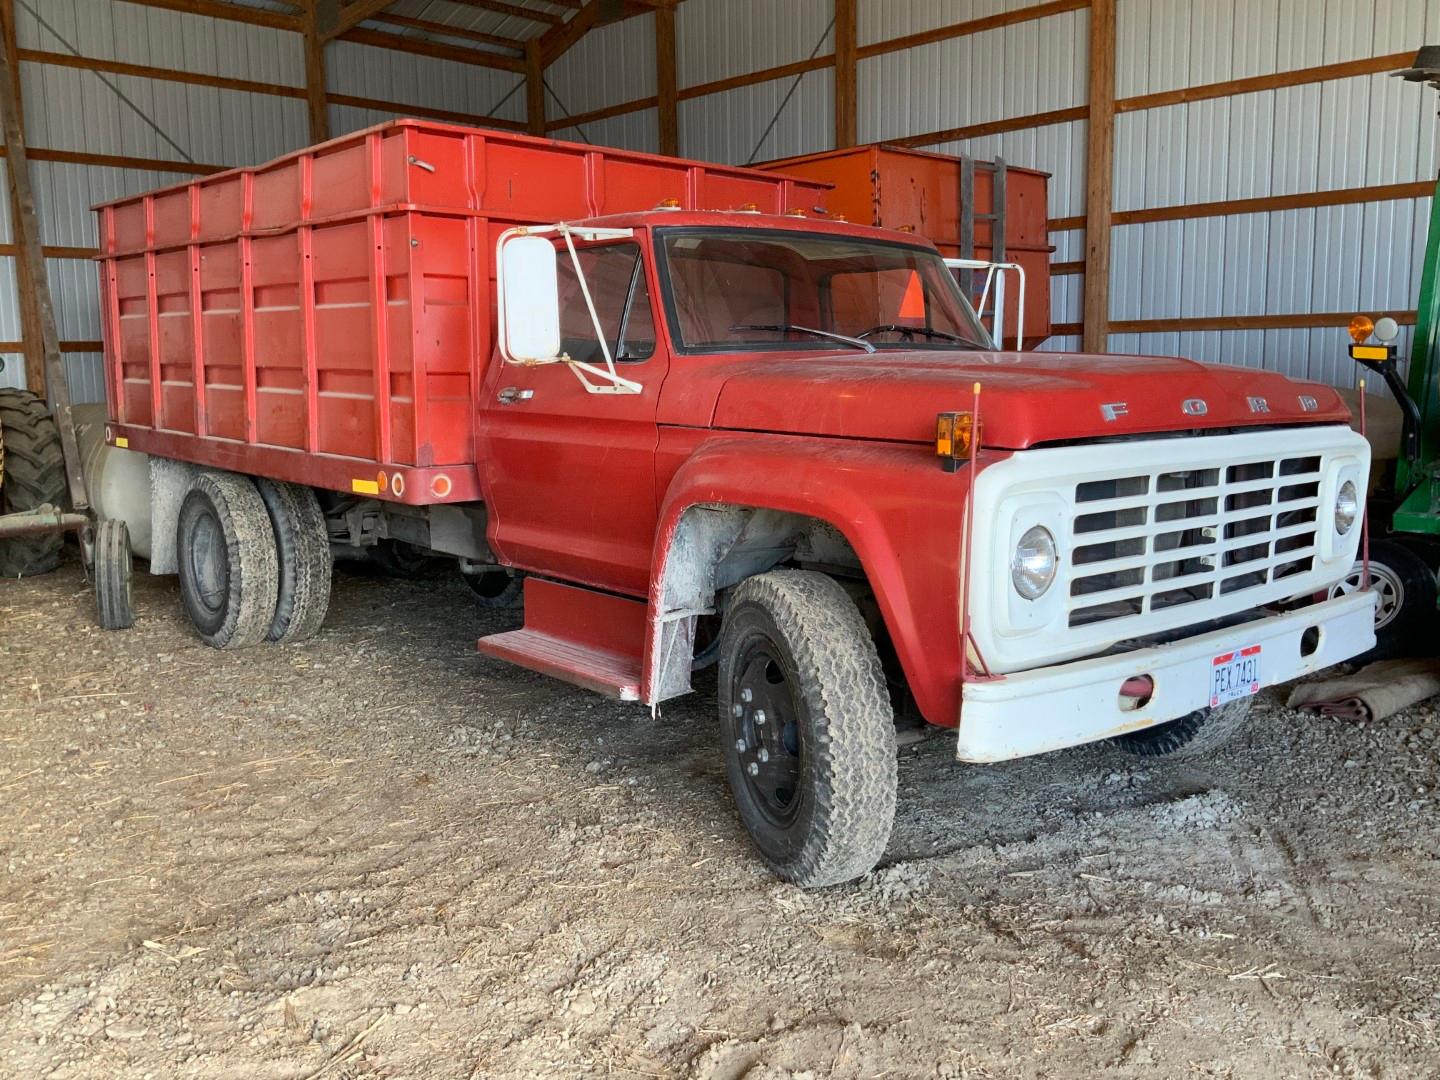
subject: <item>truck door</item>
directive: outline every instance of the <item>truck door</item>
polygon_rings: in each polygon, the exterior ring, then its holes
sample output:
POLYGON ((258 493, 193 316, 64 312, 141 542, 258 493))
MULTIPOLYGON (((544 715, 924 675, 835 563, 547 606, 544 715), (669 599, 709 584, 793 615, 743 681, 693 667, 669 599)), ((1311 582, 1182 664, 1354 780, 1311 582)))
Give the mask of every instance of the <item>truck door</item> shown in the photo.
MULTIPOLYGON (((644 387, 639 394, 591 394, 566 364, 521 367, 492 358, 479 407, 479 441, 490 523, 490 542, 503 559, 527 570, 639 596, 647 592, 656 516, 655 458, 658 439, 657 402, 668 364, 664 348, 658 345, 649 268, 637 242, 626 240, 579 246, 579 258, 604 334, 621 373, 644 387)), ((562 247, 558 263, 563 351, 573 358, 603 366, 603 355, 571 261, 562 247)))

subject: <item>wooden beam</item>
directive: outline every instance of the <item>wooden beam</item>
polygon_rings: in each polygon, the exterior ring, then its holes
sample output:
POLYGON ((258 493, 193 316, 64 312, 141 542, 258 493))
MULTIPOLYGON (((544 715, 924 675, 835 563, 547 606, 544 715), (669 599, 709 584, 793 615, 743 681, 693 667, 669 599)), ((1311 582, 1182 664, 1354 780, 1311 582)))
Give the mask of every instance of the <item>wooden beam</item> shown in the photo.
POLYGON ((905 50, 941 41, 974 34, 1091 7, 1091 0, 1053 0, 1048 2, 949 25, 923 32, 874 43, 858 48, 858 58, 865 59, 891 52, 905 50))
MULTIPOLYGON (((39 378, 33 380, 27 363, 27 388, 48 397, 59 430, 72 510, 83 513, 88 506, 71 409, 71 403, 59 343, 54 310, 43 253, 39 219, 30 182, 14 44, 7 31, 4 49, 0 49, 0 122, 7 152, 9 184, 16 209, 11 225, 19 249, 18 262, 28 265, 31 292, 38 315, 44 366, 39 378)), ((13 6, 6 0, 3 16, 6 30, 14 31, 13 6)))
POLYGON ((834 99, 835 127, 834 144, 836 148, 847 148, 855 145, 858 135, 857 61, 858 39, 857 0, 833 0, 835 27, 835 55, 834 99))
POLYGON ((543 66, 547 68, 572 47, 591 29, 598 25, 602 0, 590 0, 567 21, 546 31, 539 39, 543 66))
POLYGON ((404 116, 414 116, 454 123, 516 131, 527 131, 528 125, 511 120, 477 115, 453 110, 449 110, 354 95, 327 94, 329 104, 389 112, 404 116))
MULTIPOLYGON (((1354 316, 1355 311, 1337 312, 1215 316, 1112 321, 1109 325, 1110 333, 1117 334, 1246 331, 1291 329, 1344 328, 1354 316)), ((1389 316, 1402 325, 1415 325, 1417 313, 1412 309, 1372 312, 1366 312, 1376 318, 1389 316)), ((1076 336, 1083 333, 1083 323, 1058 323, 1052 325, 1052 336, 1076 336)))
POLYGON ((1091 352, 1105 352, 1108 348, 1110 313, 1110 280, 1114 162, 1116 51, 1116 0, 1096 0, 1091 4, 1089 43, 1089 113, 1087 146, 1084 317, 1084 350, 1091 352))
MULTIPOLYGON (((42 249, 42 256, 47 259, 66 259, 87 260, 99 256, 99 249, 84 247, 58 246, 44 245, 42 249)), ((0 257, 17 257, 20 253, 20 246, 14 243, 0 243, 0 257)))
POLYGON ((887 145, 916 148, 940 143, 964 140, 1086 119, 1090 113, 1087 105, 1068 108, 951 128, 902 138, 884 140, 887 145))
POLYGON ((472 30, 468 28, 456 27, 440 22, 385 13, 373 17, 372 21, 418 30, 426 33, 440 35, 508 49, 523 53, 525 48, 525 42, 519 39, 472 30))
POLYGON ((563 16, 547 11, 519 6, 500 0, 450 0, 450 2, 540 23, 550 26, 558 26, 564 22, 563 16))
POLYGON ((324 13, 333 11, 333 21, 323 27, 323 40, 327 42, 372 17, 380 14, 393 0, 350 0, 335 11, 330 5, 317 3, 307 6, 307 12, 318 10, 324 13))
POLYGON ((305 88, 196 73, 177 69, 154 67, 62 53, 57 53, 28 49, 18 49, 17 54, 19 61, 189 84, 244 92, 304 99, 308 94, 305 88))
POLYGON ((215 0, 122 0, 135 5, 200 15, 297 32, 303 31, 303 21, 301 16, 215 0))
POLYGON ((658 96, 630 101, 577 114, 572 114, 547 120, 547 130, 558 130, 603 120, 631 113, 659 107, 658 96))
MULTIPOLYGON (((166 159, 91 153, 87 152, 36 148, 28 152, 28 158, 33 161, 46 161, 107 167, 151 170, 200 175, 206 175, 226 171, 230 166, 217 165, 166 159)), ((8 156, 7 148, 0 146, 0 156, 8 156)))
POLYGON ((678 97, 681 101, 768 81, 785 78, 831 67, 835 59, 833 55, 825 55, 740 75, 682 88, 678 92, 678 97))
POLYGON ((679 156, 679 144, 675 11, 673 6, 662 6, 655 10, 655 35, 659 149, 664 155, 679 156))
POLYGON ((1408 67, 1413 53, 1395 53, 1369 58, 1196 86, 1121 99, 1117 103, 1117 112, 1131 112, 1192 102, 1266 91, 1339 79, 1383 73, 1408 67))
MULTIPOLYGON (((43 395, 45 386, 45 358, 40 314, 36 301, 36 290, 31 260, 20 258, 17 262, 17 300, 21 322, 27 387, 43 395)), ((13 0, 0 0, 0 35, 3 39, 3 51, 7 64, 8 77, 3 91, 9 95, 19 128, 23 131, 23 106, 19 76, 18 51, 16 43, 13 0)), ((12 238, 19 239, 18 224, 21 212, 18 190, 13 180, 8 185, 12 238)))
MULTIPOLYGON (((80 353, 103 352, 103 342, 94 340, 78 340, 74 341, 59 341, 59 351, 63 354, 80 353)), ((14 341, 0 341, 0 353, 13 353, 22 351, 24 342, 14 341)))
POLYGON ((540 39, 533 39, 526 43, 525 61, 526 65, 526 75, 527 129, 531 134, 544 135, 546 131, 546 106, 544 76, 545 69, 540 39))
POLYGON ((350 30, 339 36, 341 40, 423 56, 521 73, 526 69, 524 59, 501 54, 361 27, 350 30))
POLYGON ((326 95, 325 38, 322 24, 333 18, 335 0, 314 0, 306 7, 304 15, 304 55, 309 139, 312 144, 324 142, 329 139, 328 105, 326 95))

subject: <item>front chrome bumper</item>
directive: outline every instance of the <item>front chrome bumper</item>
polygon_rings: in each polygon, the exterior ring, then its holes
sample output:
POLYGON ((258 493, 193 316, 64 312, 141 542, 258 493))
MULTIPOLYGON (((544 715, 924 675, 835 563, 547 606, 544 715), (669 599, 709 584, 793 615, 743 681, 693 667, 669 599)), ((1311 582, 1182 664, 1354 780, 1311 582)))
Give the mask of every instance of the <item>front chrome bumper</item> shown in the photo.
POLYGON ((1281 615, 1270 616, 1156 647, 1024 671, 989 680, 971 681, 965 685, 958 734, 957 758, 976 763, 1003 761, 1099 740, 1172 720, 1208 705, 1212 657, 1238 647, 1262 645, 1261 684, 1273 685, 1318 671, 1374 647, 1374 593, 1360 591, 1281 615), (1122 710, 1119 690, 1127 678, 1144 674, 1154 679, 1154 693, 1143 709, 1122 710), (1308 655, 1301 655, 1301 637, 1311 628, 1318 629, 1318 646, 1308 655))

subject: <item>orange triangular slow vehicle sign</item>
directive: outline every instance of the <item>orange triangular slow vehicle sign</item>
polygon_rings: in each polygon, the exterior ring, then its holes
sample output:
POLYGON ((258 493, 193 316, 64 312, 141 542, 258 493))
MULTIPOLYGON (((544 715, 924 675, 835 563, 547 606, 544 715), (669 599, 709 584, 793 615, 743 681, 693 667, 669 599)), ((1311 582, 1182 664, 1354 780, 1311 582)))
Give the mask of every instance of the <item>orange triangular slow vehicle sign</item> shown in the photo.
POLYGON ((924 291, 918 272, 912 270, 911 275, 901 302, 898 316, 900 320, 923 320, 926 316, 926 311, 924 291))

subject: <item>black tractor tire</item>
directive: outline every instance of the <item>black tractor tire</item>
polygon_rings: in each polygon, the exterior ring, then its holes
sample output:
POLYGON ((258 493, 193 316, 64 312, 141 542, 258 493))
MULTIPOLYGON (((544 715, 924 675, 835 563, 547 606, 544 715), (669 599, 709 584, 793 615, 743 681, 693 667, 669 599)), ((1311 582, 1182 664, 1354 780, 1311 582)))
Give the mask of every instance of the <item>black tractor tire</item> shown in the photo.
POLYGON ((309 640, 320 630, 328 611, 333 577, 333 563, 325 517, 314 490, 309 487, 261 478, 254 482, 268 512, 276 543, 278 572, 276 610, 265 639, 274 643, 291 643, 309 640))
MULTIPOLYGON (((29 391, 0 387, 0 438, 4 453, 0 458, 0 514, 32 511, 48 505, 62 510, 66 502, 67 482, 59 432, 42 399, 29 391)), ((59 566, 64 538, 58 533, 16 537, 0 541, 0 577, 14 578, 47 573, 59 566)))
MULTIPOLYGON (((1372 586, 1378 595, 1375 628, 1377 642, 1374 648, 1353 658, 1353 662, 1366 663, 1384 659, 1430 655, 1437 652, 1436 574, 1422 555, 1394 539, 1371 540, 1369 556, 1372 586)), ((1364 561, 1357 561, 1343 580, 1329 590, 1331 598, 1359 590, 1362 583, 1364 561)))
POLYGON ((274 534, 265 504, 252 480, 243 475, 206 470, 194 476, 181 506, 177 530, 177 545, 181 598, 186 611, 203 641, 219 650, 253 646, 265 640, 274 618, 278 592, 278 559, 274 534))
POLYGON ((1111 738, 1110 743, 1131 756, 1146 758, 1163 758, 1168 762, 1193 760, 1213 754, 1226 744, 1245 725, 1254 699, 1245 698, 1214 708, 1199 709, 1173 720, 1111 738))
POLYGON ((418 580, 426 577, 434 562, 434 558, 428 550, 402 540, 384 539, 365 550, 369 561, 387 575, 404 580, 418 580))
POLYGON ((130 628, 134 622, 132 590, 132 556, 127 523, 119 519, 107 519, 99 523, 95 536, 93 572, 98 622, 103 630, 120 630, 130 628))
POLYGON ((461 576, 473 595, 478 606, 488 610, 503 610, 519 608, 523 602, 524 580, 522 573, 503 568, 481 573, 466 573, 462 571, 461 576))
POLYGON ((883 854, 891 832, 896 805, 897 767, 893 712, 875 643, 854 601, 836 580, 820 573, 787 569, 769 572, 743 581, 732 593, 721 631, 718 683, 722 745, 727 775, 740 817, 765 862, 780 877, 803 887, 820 887, 849 881, 870 871, 883 854))

